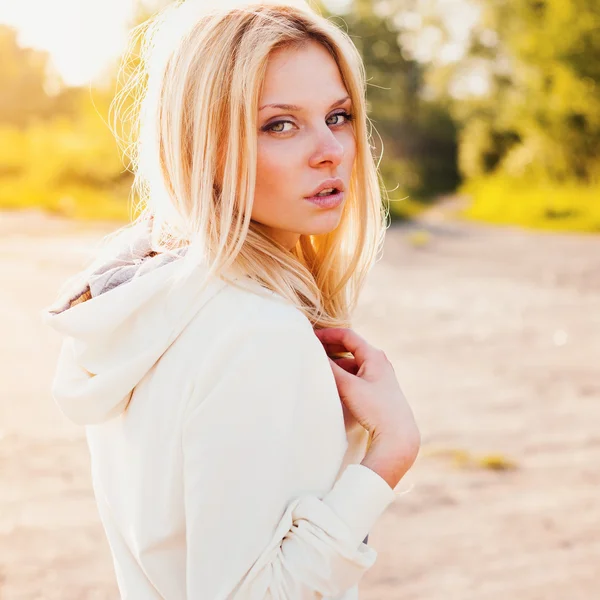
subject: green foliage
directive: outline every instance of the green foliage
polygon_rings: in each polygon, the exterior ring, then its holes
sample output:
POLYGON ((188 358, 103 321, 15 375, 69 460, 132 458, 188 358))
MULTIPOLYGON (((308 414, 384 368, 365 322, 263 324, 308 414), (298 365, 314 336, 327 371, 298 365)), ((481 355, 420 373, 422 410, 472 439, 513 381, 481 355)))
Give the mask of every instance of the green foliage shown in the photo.
POLYGON ((533 184, 525 179, 515 179, 500 175, 493 175, 471 180, 464 185, 461 191, 470 195, 474 200, 463 215, 468 218, 504 225, 512 224, 540 229, 588 232, 600 232, 600 185, 590 185, 574 182, 560 184, 549 181, 533 184))
POLYGON ((56 213, 85 218, 127 218, 127 198, 131 180, 130 174, 123 169, 112 134, 90 104, 89 108, 83 110, 74 118, 59 116, 47 120, 35 119, 22 127, 6 126, 0 128, 0 206, 11 209, 37 207, 56 213))
POLYGON ((470 58, 486 59, 492 72, 492 88, 486 97, 457 102, 453 113, 461 124, 459 162, 461 172, 470 182, 463 189, 472 192, 474 204, 468 214, 498 222, 512 222, 540 227, 581 229, 597 231, 600 194, 600 5, 596 0, 495 0, 482 3, 484 10, 480 28, 474 32, 470 58), (493 49, 483 47, 478 41, 482 30, 495 30, 499 41, 493 49))
POLYGON ((0 206, 11 209, 36 207, 68 216, 91 218, 126 218, 128 213, 126 201, 130 182, 106 150, 96 143, 84 144, 86 139, 81 131, 74 132, 71 123, 58 120, 49 124, 29 126, 25 135, 7 129, 0 131, 0 145, 12 139, 17 143, 12 146, 14 150, 3 175, 0 190, 0 206))
POLYGON ((0 82, 3 92, 0 96, 0 207, 5 209, 40 208, 52 212, 80 218, 93 218, 126 219, 128 215, 128 199, 131 177, 123 168, 114 138, 105 122, 110 100, 106 91, 64 87, 59 80, 53 82, 59 86, 53 93, 48 88, 53 79, 49 73, 47 56, 43 53, 18 47, 15 30, 0 25, 0 49, 3 59, 0 69, 0 82))

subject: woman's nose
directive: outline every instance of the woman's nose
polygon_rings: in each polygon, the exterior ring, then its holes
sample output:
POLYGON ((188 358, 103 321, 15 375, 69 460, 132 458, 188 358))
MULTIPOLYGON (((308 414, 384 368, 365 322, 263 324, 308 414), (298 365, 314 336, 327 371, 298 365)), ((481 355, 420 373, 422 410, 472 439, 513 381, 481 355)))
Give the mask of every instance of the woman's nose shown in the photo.
POLYGON ((344 146, 335 136, 331 129, 327 128, 325 132, 318 132, 316 135, 315 147, 309 162, 311 167, 316 167, 320 166, 324 163, 329 163, 335 167, 341 163, 344 155, 344 146))

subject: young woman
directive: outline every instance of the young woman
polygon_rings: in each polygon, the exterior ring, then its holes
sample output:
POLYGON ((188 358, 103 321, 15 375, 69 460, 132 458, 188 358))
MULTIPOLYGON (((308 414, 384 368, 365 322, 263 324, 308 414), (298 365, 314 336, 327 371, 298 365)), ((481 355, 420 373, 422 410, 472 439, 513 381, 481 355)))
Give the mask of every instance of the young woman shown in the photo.
POLYGON ((386 356, 349 328, 351 311, 382 242, 385 222, 375 165, 370 151, 365 104, 365 80, 360 57, 348 36, 301 1, 244 3, 219 1, 217 9, 189 0, 159 14, 143 27, 142 62, 125 91, 142 100, 129 105, 139 116, 134 125, 135 189, 144 201, 142 216, 119 232, 105 253, 71 282, 63 297, 45 311, 46 321, 64 336, 52 393, 66 415, 86 427, 95 497, 109 542, 122 598, 137 600, 166 599, 306 600, 320 598, 357 599, 357 585, 378 554, 362 540, 396 495, 395 487, 416 459, 421 437, 386 356))

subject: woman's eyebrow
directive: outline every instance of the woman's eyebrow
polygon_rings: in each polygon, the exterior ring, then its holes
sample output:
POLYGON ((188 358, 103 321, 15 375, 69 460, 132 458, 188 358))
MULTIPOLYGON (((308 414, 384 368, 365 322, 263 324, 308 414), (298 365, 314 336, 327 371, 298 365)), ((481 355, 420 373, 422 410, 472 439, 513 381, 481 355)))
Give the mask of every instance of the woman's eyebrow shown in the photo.
MULTIPOLYGON (((268 104, 259 108, 259 112, 260 111, 266 108, 276 108, 284 110, 296 111, 300 111, 303 109, 297 105, 287 104, 268 104)), ((347 101, 351 97, 348 95, 343 98, 334 102, 329 108, 328 111, 342 104, 347 101)))

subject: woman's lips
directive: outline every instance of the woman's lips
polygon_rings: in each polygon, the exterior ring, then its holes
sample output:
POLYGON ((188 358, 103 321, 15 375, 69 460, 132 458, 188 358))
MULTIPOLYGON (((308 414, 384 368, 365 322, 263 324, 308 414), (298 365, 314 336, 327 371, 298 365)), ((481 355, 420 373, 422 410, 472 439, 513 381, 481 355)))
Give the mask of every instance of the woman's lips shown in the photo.
POLYGON ((328 209, 337 207, 343 202, 344 198, 344 191, 339 191, 333 194, 324 196, 317 196, 307 197, 304 199, 322 208, 328 209))

